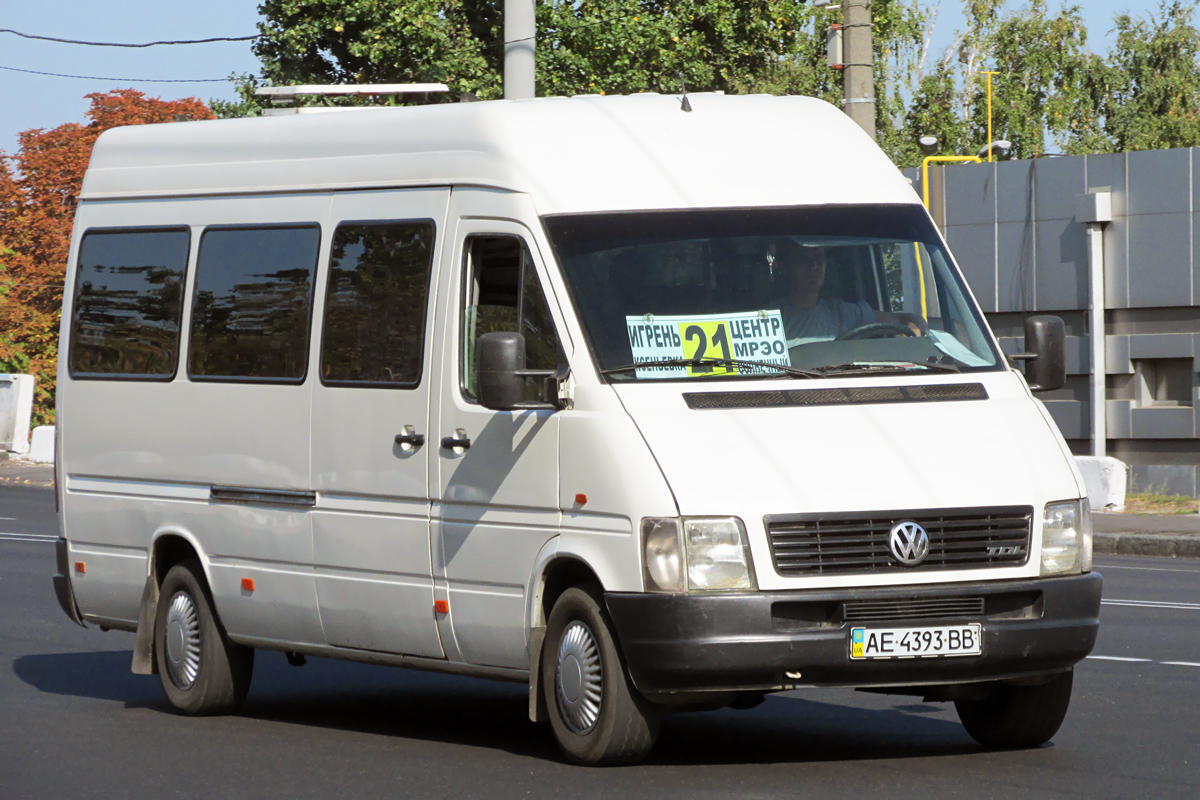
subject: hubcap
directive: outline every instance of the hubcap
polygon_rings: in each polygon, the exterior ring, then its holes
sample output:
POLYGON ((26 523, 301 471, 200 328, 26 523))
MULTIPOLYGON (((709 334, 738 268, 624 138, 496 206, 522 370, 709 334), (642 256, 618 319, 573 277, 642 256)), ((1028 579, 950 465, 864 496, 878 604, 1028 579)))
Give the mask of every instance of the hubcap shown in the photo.
POLYGON ((598 719, 602 698, 602 669, 597 642, 591 629, 582 621, 572 621, 565 630, 559 645, 555 678, 557 703, 561 718, 572 732, 582 735, 591 731, 598 719))
POLYGON ((179 591, 172 599, 167 612, 165 628, 165 639, 168 673, 174 685, 181 690, 187 690, 194 684, 200 663, 200 627, 197 609, 193 600, 187 592, 179 591))

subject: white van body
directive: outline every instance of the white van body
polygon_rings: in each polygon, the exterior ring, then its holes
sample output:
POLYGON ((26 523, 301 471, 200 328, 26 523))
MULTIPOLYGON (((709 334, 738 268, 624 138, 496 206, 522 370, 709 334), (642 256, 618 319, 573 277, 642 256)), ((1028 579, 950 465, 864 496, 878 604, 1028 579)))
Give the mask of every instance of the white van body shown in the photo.
MULTIPOLYGON (((992 355, 986 370, 921 369, 733 380, 622 380, 600 372, 596 347, 549 229, 594 215, 703 212, 888 207, 929 220, 911 187, 873 142, 835 108, 814 99, 693 95, 685 112, 676 97, 643 95, 478 103, 120 128, 99 137, 80 197, 65 291, 58 390, 58 479, 63 537, 56 588, 69 617, 139 634, 135 670, 158 671, 152 644, 161 584, 173 564, 195 558, 225 635, 236 645, 530 681, 532 716, 554 716, 555 700, 542 692, 543 638, 555 598, 571 585, 599 586, 635 689, 660 708, 808 685, 890 687, 962 699, 946 687, 1060 674, 1089 652, 1096 635, 1100 578, 1091 573, 1085 489, 1063 438, 1020 374, 992 355), (286 381, 198 379, 190 317, 198 312, 197 268, 206 234, 248 228, 305 231, 315 245, 301 361, 286 381), (400 389, 326 384, 322 347, 335 235, 341 224, 418 219, 432 235, 418 383, 400 389), (1022 550, 1011 559, 960 567, 793 572, 777 568, 768 524, 782 514, 811 519, 995 508, 1027 508, 1022 550), (181 295, 170 369, 155 377, 80 373, 70 355, 90 334, 71 327, 98 278, 79 279, 85 236, 119 231, 165 231, 180 248, 181 295), (480 236, 488 247, 521 246, 523 278, 541 285, 561 353, 552 402, 509 410, 489 409, 465 394, 464 266, 480 236), (982 654, 856 662, 847 654, 850 621, 771 611, 789 603, 989 596, 1005 586, 1017 605, 957 619, 982 625, 982 654), (740 519, 753 586, 735 591, 658 590, 648 584, 644 519, 740 519), (1076 502, 1079 552, 1065 573, 1048 576, 1042 555, 1044 508, 1076 502), (780 395, 769 401, 743 396, 762 389, 780 395), (401 444, 396 435, 428 438, 423 444, 401 444)), ((969 294, 962 296, 980 325, 976 349, 999 353, 969 294)), ((893 608, 900 628, 940 624, 893 608)))

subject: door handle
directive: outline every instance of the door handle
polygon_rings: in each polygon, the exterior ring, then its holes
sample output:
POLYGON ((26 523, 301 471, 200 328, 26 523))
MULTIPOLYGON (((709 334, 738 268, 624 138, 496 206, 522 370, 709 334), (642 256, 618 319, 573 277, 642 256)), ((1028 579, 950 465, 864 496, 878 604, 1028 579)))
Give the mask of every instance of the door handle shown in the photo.
POLYGON ((465 430, 460 428, 456 430, 454 437, 447 436, 442 438, 441 443, 441 447, 448 450, 459 449, 466 450, 471 447, 471 440, 467 435, 465 430))
POLYGON ((419 448, 425 444, 425 435, 416 433, 414 427, 407 424, 404 428, 404 432, 395 436, 394 440, 396 444, 407 450, 414 450, 419 448))

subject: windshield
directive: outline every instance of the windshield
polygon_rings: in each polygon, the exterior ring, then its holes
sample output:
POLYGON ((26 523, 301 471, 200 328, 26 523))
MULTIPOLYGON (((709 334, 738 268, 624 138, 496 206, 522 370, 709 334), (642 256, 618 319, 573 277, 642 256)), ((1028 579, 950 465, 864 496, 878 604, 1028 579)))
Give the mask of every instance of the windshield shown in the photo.
POLYGON ((1000 362, 957 273, 924 210, 914 206, 831 206, 815 208, 615 213, 554 216, 543 218, 600 370, 612 381, 778 377, 809 378, 835 374, 996 369, 1000 362))

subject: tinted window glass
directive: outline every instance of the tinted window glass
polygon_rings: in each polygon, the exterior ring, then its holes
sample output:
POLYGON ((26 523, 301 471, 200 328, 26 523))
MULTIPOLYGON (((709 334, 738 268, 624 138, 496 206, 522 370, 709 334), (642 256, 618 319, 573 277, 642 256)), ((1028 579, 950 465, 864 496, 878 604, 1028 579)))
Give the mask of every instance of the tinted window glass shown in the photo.
MULTIPOLYGON (((468 399, 476 399, 476 374, 475 345, 481 335, 493 332, 520 331, 526 339, 526 369, 555 370, 563 359, 558 337, 528 249, 518 237, 474 237, 468 244, 467 282, 463 320, 464 328, 463 351, 463 390, 468 399)), ((538 379, 526 378, 526 400, 540 400, 542 389, 538 379)))
POLYGON ((332 247, 322 346, 321 377, 326 384, 372 384, 392 386, 416 386, 420 382, 434 229, 432 222, 405 222, 401 223, 341 225, 335 232, 332 247))
POLYGON ((172 377, 176 369, 184 281, 190 237, 187 229, 131 231, 95 231, 86 233, 81 243, 70 338, 70 371, 73 376, 99 375, 172 377))
POLYGON ((320 236, 317 226, 296 227, 208 229, 203 235, 197 269, 189 354, 189 372, 195 378, 301 382, 306 371, 313 282, 320 236))

